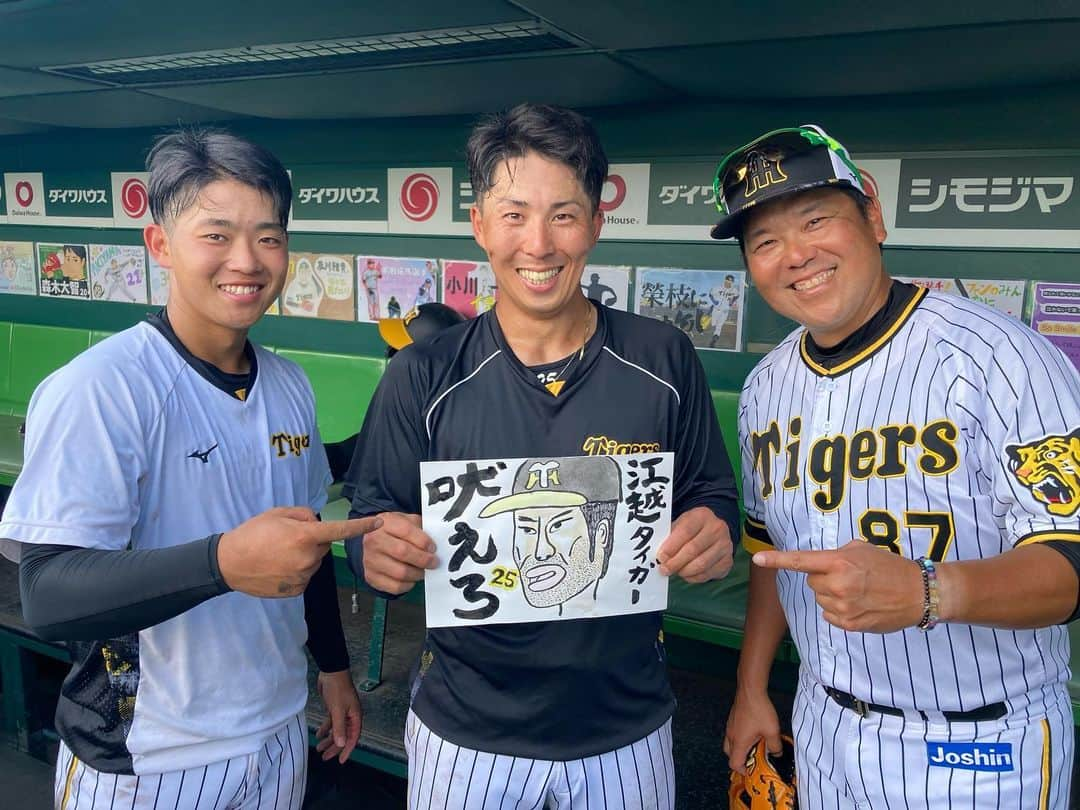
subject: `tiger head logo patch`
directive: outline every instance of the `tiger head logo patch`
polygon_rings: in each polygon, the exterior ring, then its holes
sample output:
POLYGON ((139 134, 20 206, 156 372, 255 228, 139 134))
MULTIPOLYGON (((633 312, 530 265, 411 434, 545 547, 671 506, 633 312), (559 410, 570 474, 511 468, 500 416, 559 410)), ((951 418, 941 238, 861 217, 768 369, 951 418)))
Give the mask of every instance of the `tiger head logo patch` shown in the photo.
POLYGON ((1049 435, 1035 442, 1019 445, 1009 445, 1005 448, 1009 456, 1011 472, 1022 485, 1029 489, 1035 499, 1045 504, 1047 511, 1053 515, 1068 517, 1080 511, 1080 427, 1065 435, 1049 435))

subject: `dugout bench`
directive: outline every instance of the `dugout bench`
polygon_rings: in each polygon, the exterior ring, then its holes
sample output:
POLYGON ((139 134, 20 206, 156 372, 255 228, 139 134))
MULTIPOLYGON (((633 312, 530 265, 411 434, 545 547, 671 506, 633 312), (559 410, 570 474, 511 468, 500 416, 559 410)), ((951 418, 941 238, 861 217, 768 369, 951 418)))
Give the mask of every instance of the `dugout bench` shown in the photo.
MULTIPOLYGON (((0 484, 12 485, 22 466, 21 428, 31 394, 41 380, 89 346, 107 337, 109 333, 95 330, 0 322, 0 484)), ((64 647, 37 639, 22 621, 14 566, 6 563, 0 569, 0 681, 3 730, 24 750, 40 755, 43 749, 39 731, 49 720, 36 715, 31 695, 36 679, 35 655, 68 662, 64 647)), ((384 359, 278 348, 276 352, 298 363, 308 374, 316 394, 318 422, 323 441, 339 441, 356 431, 384 368, 384 359)), ((739 548, 733 572, 722 581, 694 586, 673 578, 664 623, 665 633, 736 650, 741 646, 744 609, 749 566, 748 555, 739 548)), ((357 684, 363 691, 373 691, 384 681, 405 683, 411 650, 394 658, 390 671, 385 671, 388 604, 367 594, 354 598, 356 582, 345 561, 343 547, 334 547, 340 602, 353 662, 367 662, 357 684)), ((402 776, 405 772, 399 739, 393 734, 374 738, 365 725, 365 734, 352 759, 402 776)), ((735 471, 739 466, 736 437, 737 393, 714 390, 713 401, 735 471)), ((1070 685, 1075 723, 1080 726, 1080 623, 1071 624, 1074 675, 1070 685)), ((390 700, 367 701, 369 714, 374 710, 404 717, 408 689, 398 689, 390 700)), ((423 634, 422 614, 415 610, 402 612, 403 637, 415 637, 417 649, 423 634)), ((333 519, 347 516, 348 504, 333 492, 324 516, 333 519)), ((793 645, 786 640, 780 652, 781 660, 797 661, 793 645)), ((309 710, 309 728, 315 728, 322 720, 318 710, 309 710)), ((414 603, 422 600, 422 589, 418 588, 405 601, 414 603)))

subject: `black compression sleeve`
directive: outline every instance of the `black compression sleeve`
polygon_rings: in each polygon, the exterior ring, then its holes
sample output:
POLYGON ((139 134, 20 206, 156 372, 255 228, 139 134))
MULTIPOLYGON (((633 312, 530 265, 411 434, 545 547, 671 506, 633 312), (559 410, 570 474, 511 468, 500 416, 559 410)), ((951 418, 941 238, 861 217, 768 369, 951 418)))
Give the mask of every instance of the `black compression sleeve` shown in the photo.
MULTIPOLYGON (((1064 540, 1047 540, 1042 543, 1054 549, 1063 555, 1080 577, 1080 543, 1072 542, 1064 540)), ((1080 618, 1080 586, 1078 586, 1078 592, 1077 603, 1072 613, 1062 624, 1070 623, 1079 618, 1080 618)))
POLYGON ((337 597, 337 588, 334 573, 332 553, 323 557, 320 567, 310 580, 304 594, 305 620, 308 632, 307 647, 321 672, 336 672, 349 669, 350 664, 337 597))
POLYGON ((109 639, 136 632, 174 617, 210 598, 230 591, 217 565, 217 547, 221 535, 217 534, 203 539, 162 549, 117 551, 79 548, 62 545, 24 544, 19 568, 21 597, 24 619, 37 635, 49 641, 73 641, 109 639))

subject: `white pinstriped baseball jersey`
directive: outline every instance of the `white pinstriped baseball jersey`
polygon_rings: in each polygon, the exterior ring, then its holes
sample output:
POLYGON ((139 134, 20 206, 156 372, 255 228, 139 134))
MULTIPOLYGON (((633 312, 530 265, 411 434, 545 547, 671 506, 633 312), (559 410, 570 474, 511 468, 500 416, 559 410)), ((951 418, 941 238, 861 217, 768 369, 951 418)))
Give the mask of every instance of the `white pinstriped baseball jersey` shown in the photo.
MULTIPOLYGON (((315 423, 314 397, 307 379, 295 364, 255 346, 258 372, 254 386, 242 401, 206 380, 153 325, 143 322, 96 345, 47 378, 33 394, 27 419, 25 464, 4 511, 0 537, 23 543, 50 543, 109 550, 162 548, 225 532, 273 506, 308 506, 317 512, 325 503, 329 471, 315 423)), ((308 697, 303 598, 262 599, 231 591, 204 602, 171 619, 122 638, 71 643, 73 669, 61 690, 56 729, 77 757, 99 770, 125 774, 154 774, 197 767, 257 751, 274 732, 304 708, 308 697)), ((7 555, 18 556, 18 542, 0 544, 7 555)))
MULTIPOLYGON (((804 330, 797 330, 761 361, 749 377, 741 395, 739 422, 747 522, 744 542, 749 549, 835 549, 860 536, 912 559, 925 555, 939 561, 972 560, 1001 554, 1017 545, 1050 540, 1080 541, 1080 381, 1075 370, 1054 346, 1017 321, 963 298, 918 292, 882 336, 853 357, 830 369, 817 364, 806 351, 804 330)), ((845 632, 825 622, 802 573, 778 571, 777 588, 803 664, 815 680, 866 701, 908 710, 965 711, 1006 700, 1011 711, 1038 715, 1059 698, 1069 677, 1069 640, 1064 626, 1018 631, 954 624, 923 633, 913 628, 882 635, 845 632)))

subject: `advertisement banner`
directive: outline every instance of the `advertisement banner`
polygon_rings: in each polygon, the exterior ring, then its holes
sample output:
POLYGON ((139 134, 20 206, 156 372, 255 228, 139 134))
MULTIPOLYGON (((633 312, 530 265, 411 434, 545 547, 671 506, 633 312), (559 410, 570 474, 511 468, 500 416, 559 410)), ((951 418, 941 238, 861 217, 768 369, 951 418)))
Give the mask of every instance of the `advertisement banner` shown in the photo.
POLYGON ((147 186, 149 174, 145 172, 112 172, 111 177, 111 184, 113 204, 113 223, 115 227, 141 229, 152 222, 149 206, 149 200, 147 186))
POLYGON ((467 222, 454 222, 454 201, 455 197, 452 168, 448 167, 427 167, 423 168, 392 168, 387 170, 388 202, 388 225, 390 233, 451 234, 469 235, 472 231, 467 222))
POLYGON ((9 224, 22 225, 34 225, 45 224, 44 182, 42 172, 25 172, 23 173, 5 173, 4 180, 6 207, 9 224))
POLYGON ((341 167, 318 167, 300 166, 291 171, 293 190, 290 230, 303 232, 312 231, 366 233, 385 233, 387 229, 387 199, 385 170, 375 168, 341 167))

